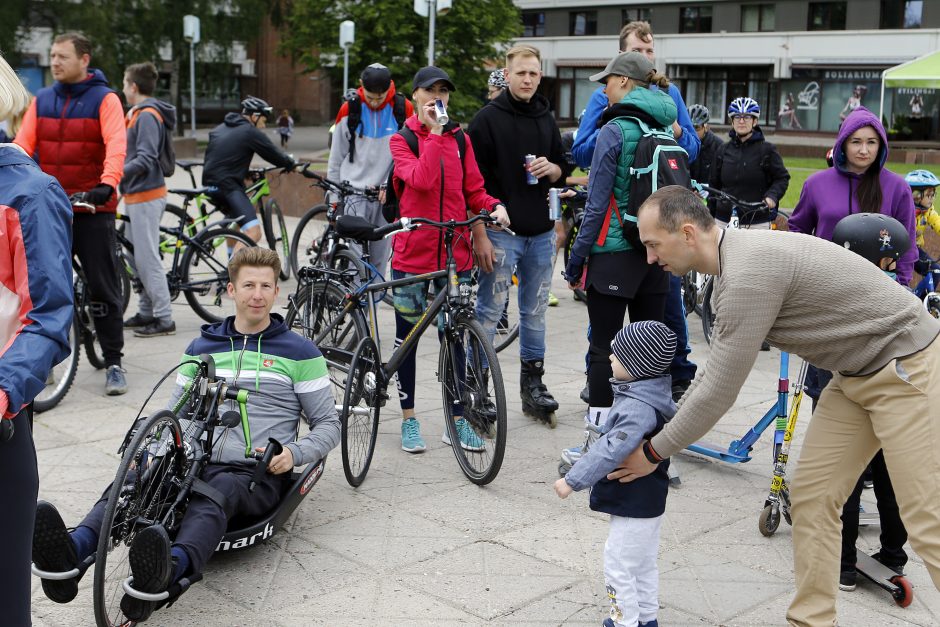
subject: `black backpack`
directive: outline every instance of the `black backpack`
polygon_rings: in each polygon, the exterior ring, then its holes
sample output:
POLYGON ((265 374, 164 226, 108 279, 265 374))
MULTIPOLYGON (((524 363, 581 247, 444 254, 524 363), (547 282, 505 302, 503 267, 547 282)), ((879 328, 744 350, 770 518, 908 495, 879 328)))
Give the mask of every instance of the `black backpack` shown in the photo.
MULTIPOLYGON (((356 95, 348 100, 348 105, 347 126, 349 133, 349 159, 350 163, 354 162, 356 136, 362 137, 363 131, 361 124, 361 114, 362 116, 361 99, 357 91, 356 95)), ((393 114, 396 120, 398 129, 403 127, 406 116, 406 100, 404 95, 396 92, 393 98, 393 114)))
MULTIPOLYGON (((400 214, 399 205, 399 199, 402 189, 397 189, 394 180, 394 162, 389 173, 386 185, 386 195, 382 210, 384 219, 390 223, 398 219, 400 214)), ((419 156, 419 146, 417 134, 405 125, 398 132, 405 140, 412 153, 417 157, 419 156)), ((462 167, 464 163, 466 152, 466 137, 462 129, 458 128, 454 135, 457 144, 462 167)), ((404 186, 399 182, 399 187, 404 186)))
POLYGON ((639 125, 642 135, 636 146, 633 163, 629 171, 630 181, 628 204, 622 222, 625 239, 635 248, 642 249, 637 226, 637 211, 652 193, 665 186, 676 185, 691 189, 691 178, 689 172, 688 155, 667 129, 651 128, 639 118, 625 116, 639 125))

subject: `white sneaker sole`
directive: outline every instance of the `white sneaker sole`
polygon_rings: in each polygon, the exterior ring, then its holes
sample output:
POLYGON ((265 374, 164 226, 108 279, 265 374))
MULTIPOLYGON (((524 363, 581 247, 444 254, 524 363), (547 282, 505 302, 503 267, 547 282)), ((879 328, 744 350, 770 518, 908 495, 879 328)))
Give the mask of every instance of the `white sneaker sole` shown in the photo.
POLYGON ((403 445, 402 444, 401 448, 403 451, 411 453, 421 453, 425 451, 426 450, 426 446, 420 446, 412 448, 407 448, 403 445))
MULTIPOLYGON (((477 447, 473 447, 461 441, 461 448, 467 451, 472 452, 480 452, 485 450, 485 444, 481 446, 477 447)), ((446 432, 442 437, 441 442, 449 446, 453 446, 449 437, 446 432)))

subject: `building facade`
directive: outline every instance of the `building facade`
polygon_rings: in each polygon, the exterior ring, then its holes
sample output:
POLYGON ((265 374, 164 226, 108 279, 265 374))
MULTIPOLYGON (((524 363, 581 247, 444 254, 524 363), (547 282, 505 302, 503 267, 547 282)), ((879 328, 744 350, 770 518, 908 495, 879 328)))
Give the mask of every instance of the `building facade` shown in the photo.
MULTIPOLYGON (((542 50, 546 89, 560 121, 574 123, 596 86, 587 79, 618 52, 618 35, 622 24, 639 18, 650 22, 654 33, 657 64, 681 89, 687 103, 704 103, 712 113, 714 123, 726 122, 724 113, 731 98, 748 95, 762 104, 762 125, 780 130, 834 132, 847 113, 860 104, 878 112, 881 96, 881 71, 940 49, 940 0, 862 0, 817 2, 805 0, 751 1, 655 1, 633 2, 545 0, 514 0, 522 14, 524 36, 518 42, 532 44, 542 50)), ((939 90, 900 88, 886 91, 883 114, 890 127, 905 138, 938 139, 939 90)))

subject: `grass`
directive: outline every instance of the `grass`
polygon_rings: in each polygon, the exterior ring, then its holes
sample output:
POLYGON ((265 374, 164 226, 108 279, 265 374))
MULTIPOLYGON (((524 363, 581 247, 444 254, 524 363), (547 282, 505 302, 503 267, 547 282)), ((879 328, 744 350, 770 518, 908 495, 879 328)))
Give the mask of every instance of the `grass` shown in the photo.
MULTIPOLYGON (((817 159, 811 158, 784 158, 784 163, 791 176, 788 189, 781 202, 781 208, 791 210, 795 207, 800 195, 803 185, 808 177, 815 172, 827 168, 821 152, 821 157, 817 159)), ((889 170, 902 176, 915 169, 922 168, 922 165, 893 162, 889 162, 885 165, 889 170)))

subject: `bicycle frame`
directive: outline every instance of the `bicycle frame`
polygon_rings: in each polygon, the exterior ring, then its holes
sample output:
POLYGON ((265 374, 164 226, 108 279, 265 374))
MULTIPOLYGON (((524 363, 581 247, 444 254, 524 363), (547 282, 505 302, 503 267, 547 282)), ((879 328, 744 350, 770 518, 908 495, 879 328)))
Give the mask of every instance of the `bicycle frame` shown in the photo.
POLYGON ((771 424, 775 424, 773 456, 775 460, 783 443, 788 421, 787 407, 789 394, 789 353, 781 352, 779 370, 777 399, 773 406, 766 412, 762 418, 739 439, 733 441, 725 448, 703 441, 687 446, 687 450, 728 463, 745 463, 751 460, 750 454, 753 446, 763 433, 771 424))

